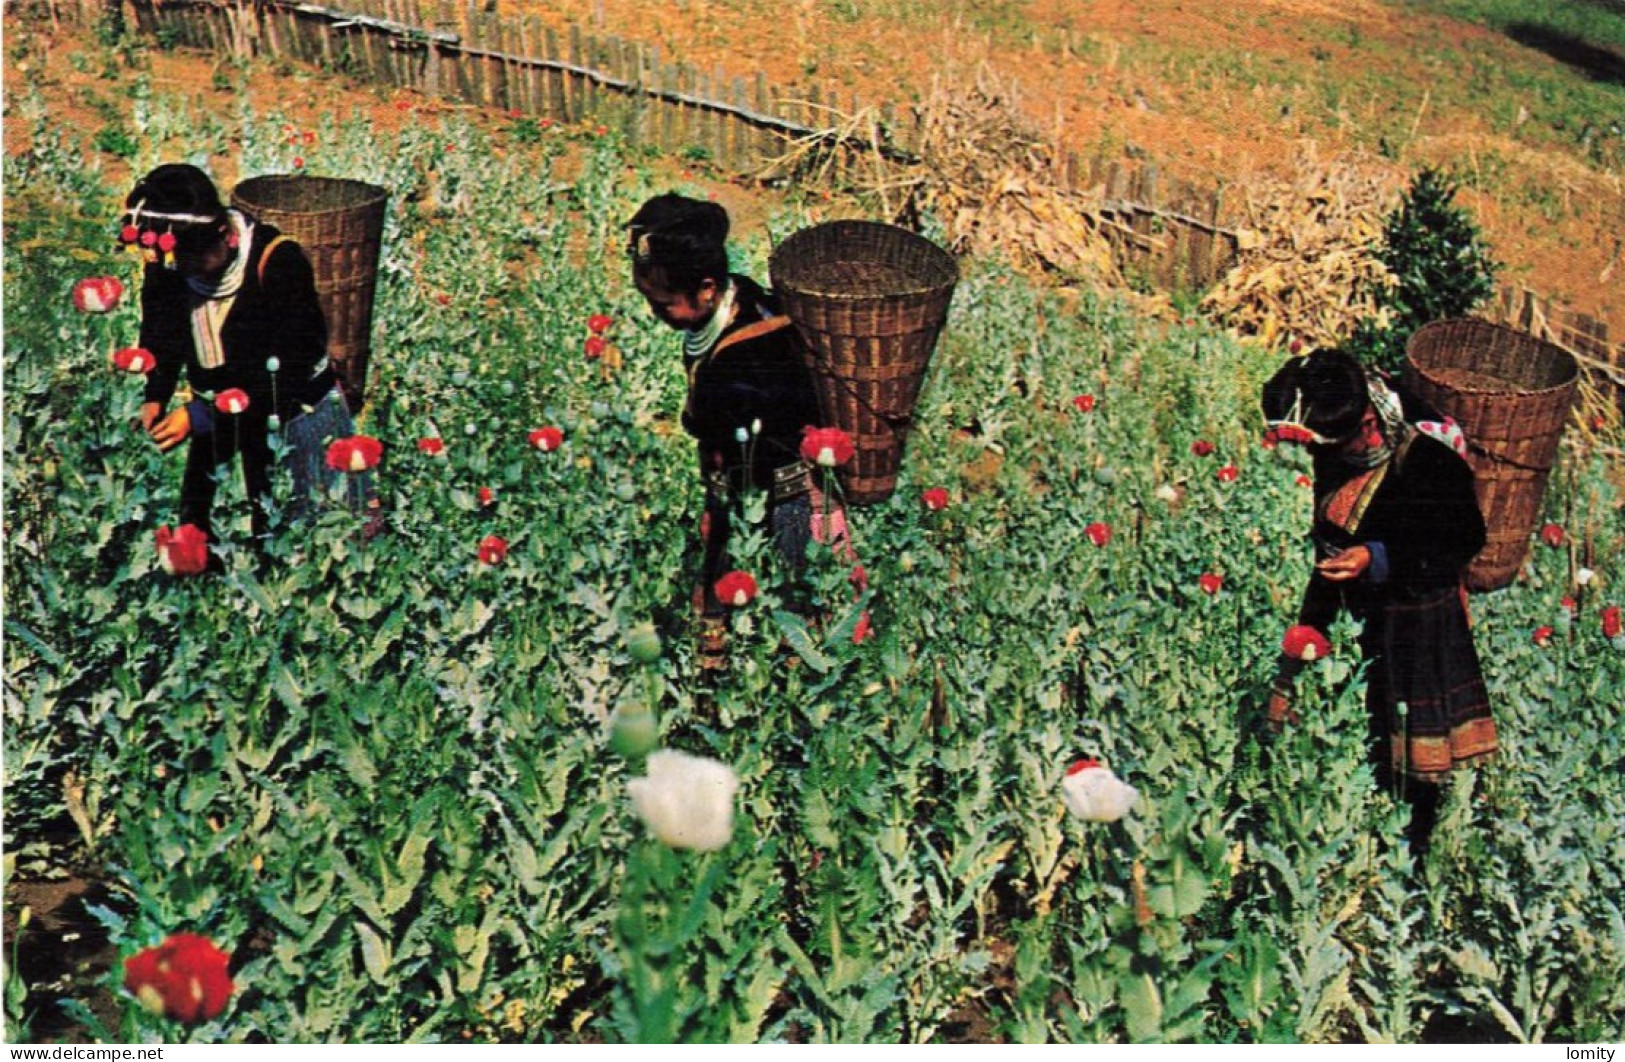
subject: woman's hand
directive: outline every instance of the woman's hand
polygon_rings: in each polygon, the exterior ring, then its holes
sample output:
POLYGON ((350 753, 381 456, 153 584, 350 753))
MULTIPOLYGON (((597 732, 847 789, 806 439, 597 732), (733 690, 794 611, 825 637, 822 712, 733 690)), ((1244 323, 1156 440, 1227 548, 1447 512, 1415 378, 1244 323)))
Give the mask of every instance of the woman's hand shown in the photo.
POLYGON ((162 412, 161 404, 154 402, 144 402, 140 408, 139 422, 142 430, 149 433, 162 412))
POLYGON ((1318 573, 1328 580, 1336 582, 1352 580, 1364 574, 1369 568, 1372 562, 1371 550, 1366 545, 1356 545, 1328 559, 1318 562, 1315 566, 1318 573))
POLYGON ((1268 698, 1266 715, 1269 728, 1274 732, 1279 732, 1288 724, 1297 724, 1301 719, 1292 704, 1288 694, 1279 690, 1272 690, 1268 698))
POLYGON ((173 410, 154 423, 149 429, 149 434, 161 451, 168 451, 185 439, 189 433, 190 421, 187 409, 183 405, 173 410))

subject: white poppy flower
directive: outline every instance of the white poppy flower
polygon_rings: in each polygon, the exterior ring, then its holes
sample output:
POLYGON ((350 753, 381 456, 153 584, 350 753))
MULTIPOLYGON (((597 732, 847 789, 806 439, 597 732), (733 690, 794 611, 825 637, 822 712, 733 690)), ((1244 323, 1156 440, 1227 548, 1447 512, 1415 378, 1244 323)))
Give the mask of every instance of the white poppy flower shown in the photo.
POLYGON ((630 779, 627 786, 633 809, 659 841, 672 847, 711 852, 725 847, 731 838, 733 822, 733 802, 739 781, 731 768, 721 762, 664 748, 647 756, 646 777, 630 779))
POLYGON ((1109 822, 1119 820, 1134 806, 1138 793, 1133 787, 1122 782, 1110 769, 1092 760, 1082 760, 1070 767, 1062 782, 1062 797, 1069 811, 1082 820, 1098 822, 1109 822))

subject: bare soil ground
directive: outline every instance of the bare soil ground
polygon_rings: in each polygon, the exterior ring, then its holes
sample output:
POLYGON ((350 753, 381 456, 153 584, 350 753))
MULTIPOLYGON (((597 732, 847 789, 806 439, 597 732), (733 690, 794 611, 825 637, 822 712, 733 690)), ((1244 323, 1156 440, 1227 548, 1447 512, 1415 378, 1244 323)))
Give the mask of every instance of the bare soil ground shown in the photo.
POLYGON ((1516 85, 1520 76, 1586 76, 1547 54, 1484 27, 1417 14, 1374 0, 1244 0, 1224 5, 1175 0, 957 0, 932 6, 857 0, 844 4, 805 0, 766 4, 730 2, 650 4, 643 0, 498 0, 502 11, 660 46, 664 54, 733 76, 761 72, 780 86, 832 83, 869 101, 913 102, 928 97, 936 79, 966 79, 983 65, 1019 86, 1019 102, 1036 127, 1082 153, 1106 152, 1154 161, 1168 173, 1199 184, 1243 184, 1259 173, 1283 174, 1310 158, 1328 161, 1344 153, 1383 154, 1404 175, 1423 165, 1448 166, 1487 190, 1463 189, 1459 201, 1474 212, 1506 270, 1502 278, 1568 302, 1625 332, 1624 189, 1621 173, 1601 171, 1576 148, 1525 132, 1523 111, 1497 113, 1512 97, 1465 107, 1440 82, 1459 73, 1436 55, 1441 41, 1516 85))

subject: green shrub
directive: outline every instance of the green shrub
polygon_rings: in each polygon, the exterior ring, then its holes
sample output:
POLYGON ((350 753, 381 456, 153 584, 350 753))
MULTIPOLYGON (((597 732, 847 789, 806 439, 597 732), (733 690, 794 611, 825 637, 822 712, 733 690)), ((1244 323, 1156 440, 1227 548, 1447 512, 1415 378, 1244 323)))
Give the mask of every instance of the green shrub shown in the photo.
POLYGON ((1406 343, 1415 330, 1430 322, 1464 315, 1492 294, 1499 265, 1491 256, 1475 221, 1453 202, 1459 184, 1454 178, 1426 167, 1415 176, 1401 204, 1385 220, 1382 244, 1378 256, 1394 279, 1378 291, 1378 304, 1385 313, 1359 323, 1349 347, 1364 362, 1395 372, 1402 366, 1406 343))

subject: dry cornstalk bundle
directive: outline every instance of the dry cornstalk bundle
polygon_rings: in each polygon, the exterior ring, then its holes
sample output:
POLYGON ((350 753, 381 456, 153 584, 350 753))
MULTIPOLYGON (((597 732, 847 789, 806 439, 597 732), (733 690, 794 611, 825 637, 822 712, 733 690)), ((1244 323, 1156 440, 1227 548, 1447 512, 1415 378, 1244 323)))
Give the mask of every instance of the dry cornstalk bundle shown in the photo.
POLYGON ((1032 132, 1021 118, 1010 91, 983 67, 968 92, 938 85, 920 110, 919 164, 908 169, 913 207, 942 218, 957 249, 983 251, 994 249, 1072 281, 1121 282, 1112 249, 1104 234, 1098 195, 1061 188, 1055 147, 1032 132))
POLYGON ((1376 292, 1395 281, 1375 255, 1381 244, 1383 222, 1402 194, 1401 180, 1386 169, 1345 160, 1320 165, 1310 152, 1290 178, 1266 178, 1245 186, 1245 201, 1236 224, 1242 236, 1236 264, 1203 300, 1202 309, 1242 334, 1256 336, 1268 344, 1296 338, 1309 348, 1334 346, 1349 337, 1359 319, 1382 316, 1376 292))
POLYGON ((1056 150, 1025 126, 1009 94, 984 67, 968 92, 939 81, 929 100, 917 108, 919 131, 911 164, 881 159, 879 117, 869 108, 850 115, 829 111, 828 128, 794 141, 756 175, 763 180, 793 179, 804 186, 840 186, 876 199, 890 217, 928 213, 942 220, 955 252, 996 250, 1072 281, 1121 282, 1110 244, 1100 230, 1110 222, 1100 216, 1098 195, 1065 191, 1059 186, 1056 150), (854 143, 872 145, 868 151, 853 147, 854 143))

